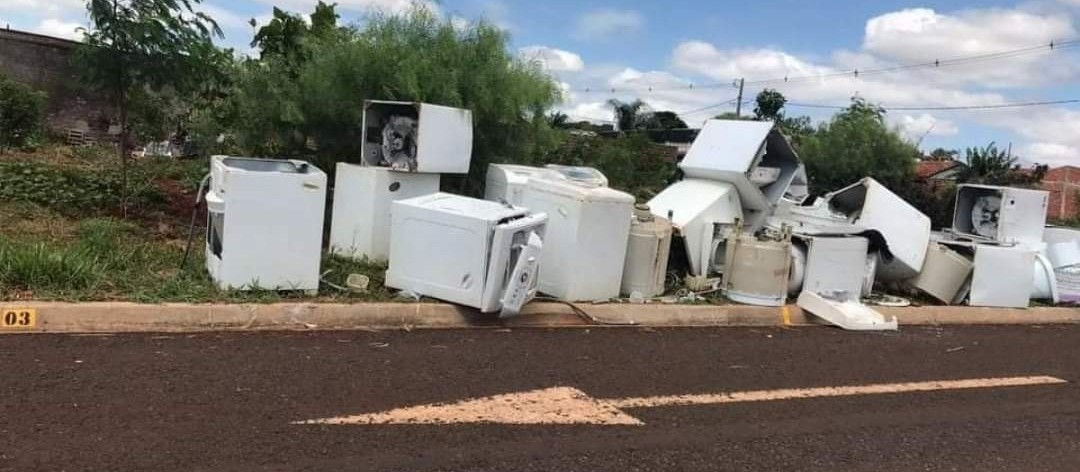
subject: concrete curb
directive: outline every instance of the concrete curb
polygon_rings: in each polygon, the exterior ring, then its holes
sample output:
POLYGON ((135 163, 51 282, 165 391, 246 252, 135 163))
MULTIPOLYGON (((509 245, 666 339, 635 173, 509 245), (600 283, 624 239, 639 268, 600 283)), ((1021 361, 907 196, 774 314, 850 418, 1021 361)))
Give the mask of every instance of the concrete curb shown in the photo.
MULTIPOLYGON (((821 324, 794 305, 778 308, 732 305, 718 306, 680 305, 580 304, 598 322, 590 322, 575 314, 569 306, 553 303, 532 303, 522 316, 504 321, 458 306, 434 303, 386 303, 330 304, 297 303, 263 304, 145 304, 114 302, 74 303, 44 302, 0 302, 2 309, 32 308, 38 311, 37 325, 29 329, 0 329, 0 333, 91 333, 289 330, 427 329, 480 328, 539 328, 620 326, 659 327, 736 327, 813 326, 821 324)), ((878 308, 885 316, 896 316, 901 325, 1012 324, 1047 324, 1080 323, 1080 308, 1050 308, 1010 309, 932 306, 934 307, 878 308)))

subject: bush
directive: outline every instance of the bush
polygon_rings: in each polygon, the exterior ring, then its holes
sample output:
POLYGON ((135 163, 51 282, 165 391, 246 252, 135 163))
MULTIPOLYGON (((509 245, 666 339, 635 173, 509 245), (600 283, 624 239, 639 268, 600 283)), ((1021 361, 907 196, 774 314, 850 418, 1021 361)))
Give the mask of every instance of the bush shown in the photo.
POLYGON ((46 100, 46 93, 35 91, 28 86, 15 82, 0 74, 0 154, 7 148, 21 148, 31 143, 34 136, 41 130, 46 100))
POLYGON ((585 137, 566 134, 562 146, 555 152, 545 158, 544 163, 594 167, 603 172, 608 179, 610 186, 631 193, 642 202, 647 201, 673 182, 676 176, 677 168, 675 163, 666 159, 667 153, 666 147, 655 145, 643 134, 631 134, 625 137, 612 138, 585 137))

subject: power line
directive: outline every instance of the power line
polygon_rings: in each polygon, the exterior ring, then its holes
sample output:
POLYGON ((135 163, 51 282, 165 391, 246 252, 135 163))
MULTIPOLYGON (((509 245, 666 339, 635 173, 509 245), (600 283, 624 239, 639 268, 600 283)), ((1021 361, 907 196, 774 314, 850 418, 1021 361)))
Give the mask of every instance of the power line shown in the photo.
MULTIPOLYGON (((1053 41, 1045 44, 997 52, 943 59, 939 59, 872 69, 852 69, 821 74, 813 74, 746 80, 744 85, 764 85, 790 83, 841 77, 859 78, 869 75, 875 75, 909 70, 926 69, 935 69, 1017 57, 1040 52, 1052 52, 1080 46, 1080 38, 1057 42, 1053 41)), ((733 87, 737 87, 739 78, 731 81, 708 84, 700 84, 688 83, 683 86, 630 88, 608 87, 575 89, 571 91, 589 93, 648 92, 673 91, 687 91, 733 87)))
MULTIPOLYGON (((1068 99, 1064 100, 1042 101, 1009 103, 986 105, 952 106, 921 106, 891 107, 882 105, 878 105, 887 111, 952 111, 975 110, 1001 109, 1068 104, 1080 103, 1080 99, 1068 99)), ((808 108, 829 109, 845 109, 851 105, 834 105, 786 102, 785 106, 808 108)))

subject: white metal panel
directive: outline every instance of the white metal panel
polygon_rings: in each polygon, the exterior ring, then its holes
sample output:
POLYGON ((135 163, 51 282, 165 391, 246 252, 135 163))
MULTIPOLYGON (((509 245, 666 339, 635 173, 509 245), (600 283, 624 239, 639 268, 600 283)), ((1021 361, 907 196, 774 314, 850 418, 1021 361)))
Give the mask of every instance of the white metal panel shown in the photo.
POLYGON ((696 275, 707 275, 710 262, 704 254, 709 252, 712 244, 712 230, 714 224, 722 224, 731 225, 743 215, 738 194, 734 186, 730 183, 699 179, 685 179, 666 188, 647 203, 654 215, 667 218, 670 212, 672 225, 684 239, 692 273, 696 275))
POLYGON ((439 192, 440 175, 402 172, 383 167, 371 167, 345 163, 337 163, 330 237, 330 251, 346 257, 359 259, 364 258, 375 261, 388 261, 391 232, 391 203, 396 201, 439 192))
POLYGON ((987 245, 980 245, 976 247, 969 305, 977 306, 1027 308, 1029 301, 1033 288, 1033 269, 1035 262, 1035 251, 1022 247, 1007 247, 987 245))
POLYGON ((767 136, 773 128, 773 123, 764 121, 724 120, 707 120, 679 166, 688 177, 709 178, 722 178, 732 174, 745 174, 753 165, 758 156, 764 151, 767 136))
POLYGON ((625 260, 635 198, 631 195, 606 187, 583 186, 568 180, 553 180, 543 176, 531 178, 523 194, 523 205, 532 211, 546 213, 549 217, 544 237, 544 250, 540 258, 539 291, 567 301, 586 301, 618 297, 625 260))
POLYGON ((930 242, 924 264, 919 274, 910 281, 911 285, 948 305, 958 296, 971 275, 974 265, 972 261, 956 252, 936 242, 930 242))
POLYGON ((830 237, 818 236, 805 238, 808 249, 802 290, 820 293, 831 292, 841 292, 850 294, 857 298, 862 291, 868 248, 868 240, 861 237, 830 237))

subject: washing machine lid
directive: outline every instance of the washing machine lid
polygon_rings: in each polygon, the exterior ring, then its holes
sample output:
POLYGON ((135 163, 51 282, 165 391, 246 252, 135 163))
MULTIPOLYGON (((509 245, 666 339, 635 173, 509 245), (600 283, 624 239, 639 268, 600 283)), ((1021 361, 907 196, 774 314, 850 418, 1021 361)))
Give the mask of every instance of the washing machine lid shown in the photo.
POLYGON ((636 200, 633 196, 627 193, 604 186, 583 185, 571 180, 566 180, 551 176, 551 174, 545 174, 530 180, 528 186, 530 190, 543 192, 586 202, 621 203, 633 205, 636 200))
POLYGON ((399 201, 398 203, 434 210, 464 215, 476 219, 495 222, 510 218, 515 218, 527 215, 529 211, 524 208, 452 194, 442 192, 399 201))
POLYGON ((607 187, 609 184, 607 177, 597 169, 591 167, 577 166, 570 166, 553 164, 549 164, 544 168, 553 172, 561 178, 580 186, 589 187, 607 187))

